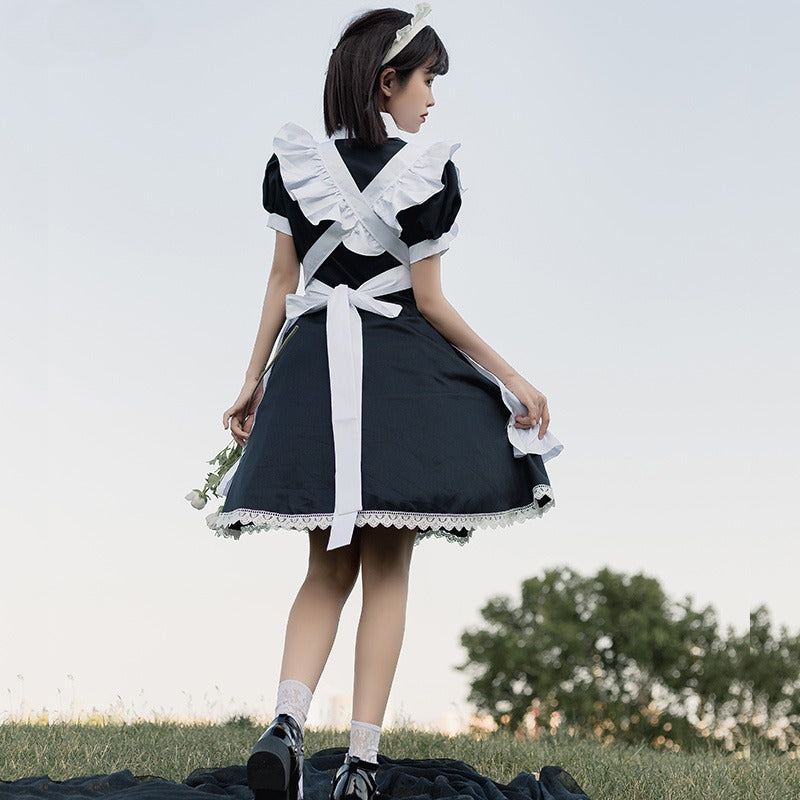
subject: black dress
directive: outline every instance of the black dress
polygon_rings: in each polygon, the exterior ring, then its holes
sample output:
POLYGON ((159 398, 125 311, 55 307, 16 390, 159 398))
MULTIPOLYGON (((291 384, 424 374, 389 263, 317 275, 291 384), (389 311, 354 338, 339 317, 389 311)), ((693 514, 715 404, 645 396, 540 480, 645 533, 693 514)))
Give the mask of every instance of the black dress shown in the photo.
POLYGON ((550 431, 539 441, 539 426, 526 430, 514 427, 514 413, 524 413, 524 407, 496 377, 444 338, 417 308, 411 287, 409 264, 433 254, 446 252, 459 229, 455 221, 464 191, 452 154, 460 145, 441 142, 425 145, 406 140, 387 112, 381 112, 390 138, 378 148, 369 148, 339 131, 327 140, 317 141, 304 128, 289 122, 276 134, 264 177, 263 200, 270 227, 292 236, 303 270, 304 293, 287 297, 287 318, 275 345, 276 350, 294 328, 299 327, 264 378, 264 390, 244 452, 216 490, 226 501, 206 522, 217 534, 238 539, 242 532, 272 529, 310 530, 334 525, 328 549, 349 543, 354 526, 417 528, 416 543, 435 535, 464 545, 476 528, 505 526, 544 514, 556 504, 544 463, 564 448, 550 431))

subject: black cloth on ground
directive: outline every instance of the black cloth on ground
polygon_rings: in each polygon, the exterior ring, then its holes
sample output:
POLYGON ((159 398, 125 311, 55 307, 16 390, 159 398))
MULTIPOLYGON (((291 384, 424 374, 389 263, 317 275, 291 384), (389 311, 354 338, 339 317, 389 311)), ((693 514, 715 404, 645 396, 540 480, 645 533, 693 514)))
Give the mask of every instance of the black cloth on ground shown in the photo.
MULTIPOLYGON (((542 766, 538 779, 530 772, 520 772, 509 784, 501 784, 479 773, 463 761, 449 758, 416 759, 412 758, 390 758, 378 753, 378 788, 386 800, 426 800, 430 798, 460 798, 476 800, 590 800, 571 775, 559 766, 542 766)), ((14 799, 67 797, 71 800, 98 797, 132 800, 199 800, 224 797, 252 800, 254 794, 247 785, 245 765, 195 769, 181 783, 154 776, 136 776, 129 770, 71 778, 63 781, 52 781, 46 776, 27 777, 12 781, 0 781, 0 797, 14 799)), ((304 800, 328 800, 332 777, 343 760, 348 747, 337 747, 320 750, 305 759, 304 778, 304 800)))

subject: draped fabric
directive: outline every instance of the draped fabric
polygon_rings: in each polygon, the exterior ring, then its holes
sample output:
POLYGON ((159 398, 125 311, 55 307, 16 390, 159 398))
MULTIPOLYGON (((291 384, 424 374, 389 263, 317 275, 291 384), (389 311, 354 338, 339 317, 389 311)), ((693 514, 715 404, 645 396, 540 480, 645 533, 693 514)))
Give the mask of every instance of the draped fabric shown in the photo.
MULTIPOLYGON (((506 785, 478 772, 461 760, 446 758, 431 759, 390 758, 378 753, 377 789, 391 800, 427 800, 434 798, 484 800, 591 800, 572 776, 560 766, 542 766, 538 776, 524 770, 506 785)), ((150 775, 136 775, 130 770, 75 777, 62 781, 52 781, 45 774, 0 782, 0 796, 22 800, 37 798, 68 798, 74 800, 102 797, 111 800, 209 800, 221 798, 252 800, 253 792, 247 786, 245 765, 195 768, 181 783, 150 775)), ((305 800, 329 800, 331 781, 336 770, 343 761, 347 747, 323 749, 306 758, 303 777, 305 800)))

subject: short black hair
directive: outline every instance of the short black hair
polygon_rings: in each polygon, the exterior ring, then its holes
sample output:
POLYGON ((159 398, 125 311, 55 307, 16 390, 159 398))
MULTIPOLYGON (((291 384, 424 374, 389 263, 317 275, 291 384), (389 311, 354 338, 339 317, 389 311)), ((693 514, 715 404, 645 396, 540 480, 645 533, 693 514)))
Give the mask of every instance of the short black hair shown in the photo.
POLYGON ((410 12, 393 8, 383 8, 366 12, 350 22, 331 55, 325 81, 323 107, 325 133, 330 137, 337 128, 345 128, 348 135, 369 146, 376 146, 386 142, 387 135, 379 110, 379 76, 386 67, 394 67, 400 88, 406 84, 414 70, 421 66, 427 66, 432 74, 442 75, 449 71, 449 57, 442 41, 431 26, 427 25, 394 57, 384 65, 380 63, 395 39, 397 30, 410 22, 413 16, 410 12))

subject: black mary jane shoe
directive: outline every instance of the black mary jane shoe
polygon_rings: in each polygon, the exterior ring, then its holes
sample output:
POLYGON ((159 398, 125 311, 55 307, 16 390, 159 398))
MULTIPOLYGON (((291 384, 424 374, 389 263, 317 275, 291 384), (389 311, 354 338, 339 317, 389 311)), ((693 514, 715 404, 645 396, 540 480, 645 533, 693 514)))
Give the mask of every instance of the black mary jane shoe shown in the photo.
POLYGON ((338 768, 332 783, 329 800, 379 800, 384 797, 377 788, 377 777, 378 763, 364 760, 347 752, 343 764, 338 768))
POLYGON ((278 714, 253 747, 247 762, 247 785, 253 790, 255 800, 303 800, 303 767, 305 756, 303 735, 298 722, 289 714, 278 714))

